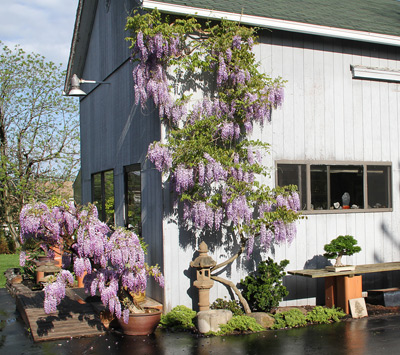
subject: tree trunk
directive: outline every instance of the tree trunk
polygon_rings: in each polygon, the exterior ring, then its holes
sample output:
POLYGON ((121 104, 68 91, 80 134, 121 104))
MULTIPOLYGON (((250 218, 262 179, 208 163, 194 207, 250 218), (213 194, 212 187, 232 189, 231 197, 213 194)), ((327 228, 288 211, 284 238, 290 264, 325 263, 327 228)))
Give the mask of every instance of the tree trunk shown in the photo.
POLYGON ((217 276, 211 275, 211 279, 212 279, 221 283, 227 286, 231 287, 231 289, 235 292, 238 297, 240 301, 243 306, 244 310, 246 314, 250 314, 251 312, 250 308, 247 301, 242 295, 240 291, 238 289, 233 283, 233 282, 222 278, 217 276))
POLYGON ((343 254, 339 254, 337 258, 336 259, 335 265, 333 265, 337 267, 339 266, 343 266, 342 262, 341 261, 343 254))
MULTIPOLYGON (((247 301, 242 295, 238 288, 234 285, 234 283, 230 281, 214 275, 211 275, 211 279, 212 279, 221 283, 231 288, 235 293, 238 297, 244 309, 246 314, 252 313, 251 312, 251 311, 247 301)), ((242 242, 241 243, 241 247, 237 253, 227 260, 215 266, 210 271, 214 271, 223 267, 231 263, 238 258, 245 249, 245 239, 241 238, 242 242)))

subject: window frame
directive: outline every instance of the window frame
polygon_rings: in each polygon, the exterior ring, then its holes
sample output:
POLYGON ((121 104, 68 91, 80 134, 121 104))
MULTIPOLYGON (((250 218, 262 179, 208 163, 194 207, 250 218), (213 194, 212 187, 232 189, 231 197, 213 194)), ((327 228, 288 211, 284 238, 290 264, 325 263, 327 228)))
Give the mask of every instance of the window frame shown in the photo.
MULTIPOLYGON (((275 186, 278 186, 278 165, 284 164, 289 165, 305 165, 306 169, 306 209, 300 212, 305 215, 310 214, 326 214, 349 213, 363 213, 386 212, 393 212, 393 173, 392 162, 384 161, 377 162, 373 161, 340 161, 318 160, 313 161, 307 160, 275 160, 275 186), (317 165, 326 166, 328 170, 330 166, 362 166, 363 170, 363 205, 368 207, 368 166, 383 166, 389 168, 387 185, 388 183, 388 203, 389 207, 383 208, 373 208, 343 209, 335 209, 313 210, 311 208, 311 165, 317 165)), ((330 190, 328 181, 327 190, 330 190)), ((328 197, 330 199, 329 194, 328 197)))
POLYGON ((101 204, 102 209, 99 214, 99 219, 104 222, 106 223, 107 222, 106 205, 106 191, 105 174, 110 172, 112 173, 113 181, 113 189, 114 207, 114 211, 113 220, 111 224, 111 225, 115 225, 115 180, 114 169, 110 169, 106 170, 97 172, 91 174, 91 203, 95 203, 94 195, 95 176, 100 175, 101 202, 101 204))

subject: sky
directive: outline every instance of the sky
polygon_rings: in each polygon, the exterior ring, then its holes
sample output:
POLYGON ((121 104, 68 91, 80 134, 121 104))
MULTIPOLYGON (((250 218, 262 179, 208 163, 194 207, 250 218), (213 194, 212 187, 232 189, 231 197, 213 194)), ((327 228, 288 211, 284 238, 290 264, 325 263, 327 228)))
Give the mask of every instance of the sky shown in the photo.
POLYGON ((63 63, 63 69, 67 68, 68 61, 75 20, 77 5, 79 0, 0 0, 0 40, 10 48, 14 48, 18 43, 24 51, 30 53, 32 52, 43 55, 48 61, 52 61, 57 64, 63 63))

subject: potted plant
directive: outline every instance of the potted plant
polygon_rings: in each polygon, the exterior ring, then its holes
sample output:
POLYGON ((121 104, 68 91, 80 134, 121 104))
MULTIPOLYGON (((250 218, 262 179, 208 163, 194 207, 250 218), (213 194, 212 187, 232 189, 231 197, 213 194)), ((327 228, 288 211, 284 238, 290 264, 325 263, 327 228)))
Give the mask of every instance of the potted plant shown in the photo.
MULTIPOLYGON (((46 313, 55 312, 57 307, 65 296, 65 287, 73 285, 74 279, 71 270, 79 277, 85 274, 84 281, 85 290, 93 296, 99 291, 104 306, 120 320, 121 326, 127 334, 137 334, 133 331, 124 327, 135 322, 132 318, 136 316, 147 319, 154 318, 149 330, 141 330, 139 334, 145 334, 153 332, 159 321, 161 314, 159 310, 153 312, 141 308, 133 295, 142 292, 146 289, 148 277, 152 276, 163 288, 164 280, 158 266, 149 266, 145 261, 145 254, 138 236, 133 232, 119 227, 113 231, 104 223, 99 220, 96 207, 92 205, 77 207, 72 203, 66 203, 51 209, 43 203, 24 206, 20 215, 21 237, 21 244, 26 243, 33 239, 50 248, 59 247, 64 251, 62 269, 55 281, 46 285, 45 290, 44 309, 46 313)), ((23 267, 25 256, 22 251, 20 259, 23 267)))
POLYGON ((326 269, 330 271, 351 271, 355 269, 355 266, 351 265, 343 265, 341 261, 342 260, 342 256, 346 255, 350 256, 361 251, 361 247, 357 246, 357 240, 353 236, 347 235, 340 235, 329 243, 324 246, 325 253, 324 256, 329 259, 336 259, 334 266, 327 266, 326 269))

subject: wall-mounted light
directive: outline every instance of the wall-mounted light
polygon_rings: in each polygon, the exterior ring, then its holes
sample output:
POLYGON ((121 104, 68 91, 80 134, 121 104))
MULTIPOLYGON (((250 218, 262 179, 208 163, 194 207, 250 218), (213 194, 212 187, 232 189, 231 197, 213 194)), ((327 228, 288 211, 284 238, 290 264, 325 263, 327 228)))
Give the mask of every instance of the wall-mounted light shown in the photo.
POLYGON ((86 83, 95 84, 111 84, 108 82, 89 80, 79 79, 77 75, 75 74, 74 74, 71 79, 71 88, 67 95, 68 96, 78 96, 78 97, 82 96, 86 96, 86 93, 80 88, 80 84, 86 83))

